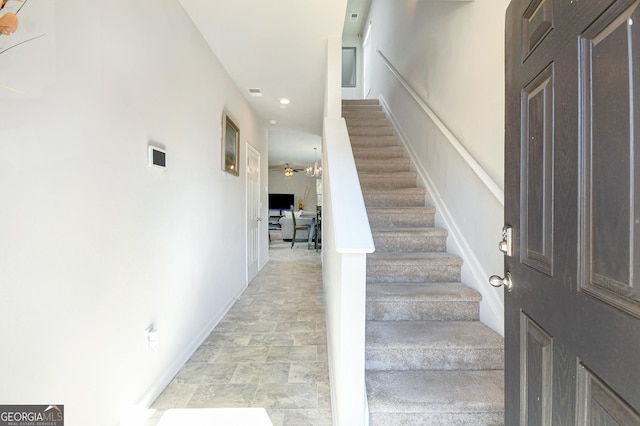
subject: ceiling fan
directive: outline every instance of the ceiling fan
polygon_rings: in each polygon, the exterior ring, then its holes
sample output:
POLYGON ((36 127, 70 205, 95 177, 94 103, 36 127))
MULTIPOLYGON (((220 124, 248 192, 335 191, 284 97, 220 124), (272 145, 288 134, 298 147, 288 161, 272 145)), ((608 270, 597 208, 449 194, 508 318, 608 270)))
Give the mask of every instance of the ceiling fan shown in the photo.
POLYGON ((269 168, 271 171, 282 172, 284 173, 285 177, 291 177, 295 173, 306 170, 303 168, 297 168, 293 167, 288 163, 286 163, 282 165, 276 165, 272 166, 269 168))

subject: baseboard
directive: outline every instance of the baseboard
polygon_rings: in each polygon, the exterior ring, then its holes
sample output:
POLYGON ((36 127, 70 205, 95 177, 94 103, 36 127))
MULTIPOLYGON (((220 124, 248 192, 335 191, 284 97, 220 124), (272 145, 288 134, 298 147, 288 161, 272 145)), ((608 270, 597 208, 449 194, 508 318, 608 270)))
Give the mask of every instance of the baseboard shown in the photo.
POLYGON ((408 142, 408 139, 385 99, 380 94, 380 102, 407 152, 415 168, 419 178, 433 200, 439 216, 448 232, 452 246, 451 250, 458 253, 464 260, 462 273, 467 283, 482 294, 481 311, 481 318, 482 322, 497 332, 504 336, 504 305, 492 288, 487 288, 487 278, 489 274, 480 263, 469 243, 460 229, 430 176, 420 161, 415 151, 408 142))
POLYGON ((180 370, 207 338, 237 300, 247 288, 247 283, 242 288, 220 312, 212 318, 212 319, 191 341, 177 358, 165 369, 165 371, 153 384, 138 400, 137 405, 141 407, 149 407, 170 383, 180 370))
MULTIPOLYGON (((339 424, 338 419, 338 413, 339 411, 336 405, 336 396, 335 382, 337 381, 332 379, 335 372, 335 360, 333 359, 331 350, 329 349, 330 339, 330 328, 327 323, 326 331, 327 335, 328 361, 328 370, 330 379, 329 381, 331 400, 332 415, 332 419, 334 424, 339 424)), ((325 312, 327 312, 327 307, 325 302, 325 312)))

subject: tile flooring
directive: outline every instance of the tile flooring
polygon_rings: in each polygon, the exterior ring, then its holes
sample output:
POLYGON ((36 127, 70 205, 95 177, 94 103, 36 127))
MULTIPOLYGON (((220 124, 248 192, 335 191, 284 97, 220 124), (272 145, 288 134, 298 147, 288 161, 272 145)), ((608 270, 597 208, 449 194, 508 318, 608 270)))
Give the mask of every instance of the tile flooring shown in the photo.
POLYGON ((289 243, 283 242, 277 232, 273 232, 270 247, 270 260, 207 339, 158 398, 151 407, 158 410, 148 424, 156 425, 165 409, 174 408, 265 407, 274 426, 331 425, 331 409, 326 346, 326 334, 321 273, 321 255, 313 249, 308 251, 306 242, 297 243, 292 250, 289 243))

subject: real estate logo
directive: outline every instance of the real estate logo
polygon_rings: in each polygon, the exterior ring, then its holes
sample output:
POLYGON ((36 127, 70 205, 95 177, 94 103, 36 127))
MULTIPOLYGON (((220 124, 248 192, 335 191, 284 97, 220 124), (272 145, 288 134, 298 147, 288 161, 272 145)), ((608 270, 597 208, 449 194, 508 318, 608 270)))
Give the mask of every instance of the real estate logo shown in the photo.
POLYGON ((64 405, 0 405, 0 426, 64 426, 64 405))

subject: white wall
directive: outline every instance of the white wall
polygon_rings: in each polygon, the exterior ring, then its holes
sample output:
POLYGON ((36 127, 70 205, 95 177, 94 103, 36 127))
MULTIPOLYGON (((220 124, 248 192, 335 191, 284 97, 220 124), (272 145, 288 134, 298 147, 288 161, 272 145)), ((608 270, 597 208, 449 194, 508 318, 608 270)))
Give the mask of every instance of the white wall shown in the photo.
MULTIPOLYGON (((434 110, 496 182, 503 182, 504 84, 504 20, 508 0, 463 2, 449 1, 373 0, 369 18, 372 24, 374 50, 381 50, 420 95, 434 110)), ((386 77, 378 72, 379 66, 375 65, 375 89, 378 93, 385 88, 386 77)), ((380 63, 374 58, 374 64, 380 63)))
MULTIPOLYGON (((53 67, 47 69, 50 78, 39 95, 35 92, 20 96, 0 88, 4 111, 0 123, 0 323, 0 377, 0 400, 4 404, 64 404, 68 425, 117 425, 120 406, 154 396, 246 286, 245 140, 262 152, 262 182, 267 182, 266 132, 176 0, 109 1, 85 0, 39 1, 54 8, 52 31, 43 38, 53 50, 53 67), (220 170, 221 115, 225 109, 241 128, 241 177, 235 177, 220 170), (167 148, 167 170, 147 167, 147 146, 150 140, 167 148), (144 329, 152 322, 161 333, 156 353, 145 352, 144 329)), ((1 77, 30 72, 11 64, 42 65, 35 41, 0 55, 1 77)), ((268 247, 266 228, 260 252, 266 258, 268 247)), ((263 196, 264 224, 267 216, 266 190, 263 196)))
POLYGON ((304 171, 297 172, 291 177, 285 177, 282 171, 269 171, 269 192, 281 194, 294 194, 295 203, 294 208, 297 210, 299 200, 303 200, 304 204, 303 210, 308 211, 315 212, 316 208, 316 178, 307 176, 304 171))
MULTIPOLYGON (((421 98, 427 103, 499 187, 503 188, 504 151, 504 17, 508 0, 464 2, 430 2, 374 0, 368 18, 372 23, 373 52, 380 50, 421 98)), ((503 297, 502 290, 493 290, 487 283, 488 275, 503 273, 503 257, 496 249, 503 221, 503 207, 470 169, 468 165, 451 146, 444 135, 428 117, 383 63, 378 54, 374 53, 371 75, 372 90, 369 97, 383 99, 402 138, 413 155, 424 183, 430 190, 430 200, 439 208, 436 221, 450 230, 449 248, 464 257, 463 281, 482 292, 484 299, 481 308, 481 318, 496 330, 503 331, 503 297)))

